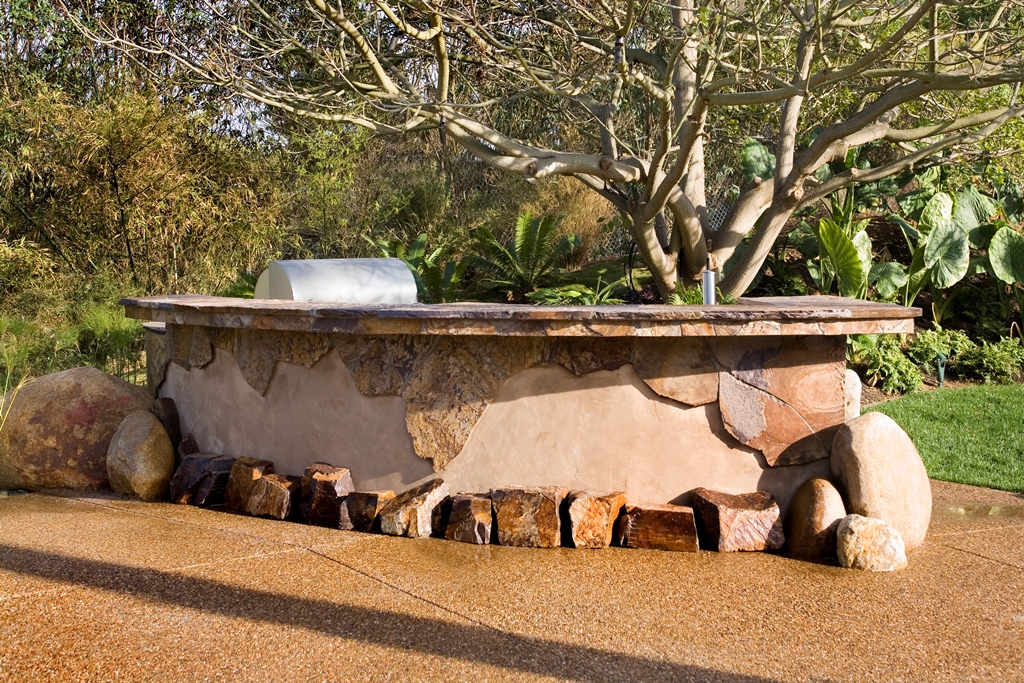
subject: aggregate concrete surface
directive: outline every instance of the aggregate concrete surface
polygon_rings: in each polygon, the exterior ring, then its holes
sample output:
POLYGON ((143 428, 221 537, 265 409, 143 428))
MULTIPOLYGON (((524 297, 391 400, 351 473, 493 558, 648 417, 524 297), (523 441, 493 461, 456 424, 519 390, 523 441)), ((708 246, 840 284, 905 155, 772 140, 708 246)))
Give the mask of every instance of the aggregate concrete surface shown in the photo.
POLYGON ((1024 681, 1024 497, 985 489, 933 482, 934 512, 928 541, 909 553, 910 567, 896 574, 872 574, 801 562, 770 554, 677 553, 623 549, 585 550, 474 546, 434 539, 414 540, 331 530, 164 503, 144 503, 102 493, 46 492, 0 498, 0 681, 485 681, 508 680, 641 681, 1024 681))

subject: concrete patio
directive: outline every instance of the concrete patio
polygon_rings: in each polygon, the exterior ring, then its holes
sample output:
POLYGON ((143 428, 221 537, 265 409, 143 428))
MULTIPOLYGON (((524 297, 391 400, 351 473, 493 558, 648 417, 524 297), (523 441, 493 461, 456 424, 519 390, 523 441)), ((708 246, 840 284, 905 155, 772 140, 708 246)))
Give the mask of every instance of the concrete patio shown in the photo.
POLYGON ((896 574, 871 574, 799 562, 767 554, 672 553, 636 550, 533 550, 356 534, 181 506, 136 502, 111 495, 55 492, 0 497, 0 681, 129 681, 540 680, 613 681, 1024 681, 1024 497, 995 491, 933 481, 935 504, 930 536, 924 546, 910 552, 910 568, 896 574))

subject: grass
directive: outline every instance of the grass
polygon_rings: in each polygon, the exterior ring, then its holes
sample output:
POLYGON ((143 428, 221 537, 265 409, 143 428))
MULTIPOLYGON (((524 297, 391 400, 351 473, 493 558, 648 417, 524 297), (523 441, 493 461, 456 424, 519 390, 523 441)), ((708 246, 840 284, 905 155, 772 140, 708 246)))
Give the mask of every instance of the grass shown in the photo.
POLYGON ((918 448, 930 477, 941 480, 1024 493, 1024 385, 986 386, 944 389, 912 394, 867 408, 890 416, 905 430, 918 448))

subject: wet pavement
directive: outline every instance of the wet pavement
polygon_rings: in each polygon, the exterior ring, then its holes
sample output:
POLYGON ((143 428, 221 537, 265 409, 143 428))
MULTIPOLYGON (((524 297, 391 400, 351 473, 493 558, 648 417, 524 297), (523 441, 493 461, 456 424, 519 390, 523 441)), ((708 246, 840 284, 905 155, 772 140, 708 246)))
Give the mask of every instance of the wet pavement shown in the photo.
POLYGON ((589 681, 1024 681, 1024 497, 1002 492, 933 481, 934 513, 928 542, 909 553, 910 568, 896 574, 871 574, 800 562, 769 554, 674 553, 623 549, 589 550, 479 547, 432 539, 412 540, 329 530, 168 504, 136 502, 104 494, 40 493, 0 497, 0 681, 423 681, 562 680, 589 681))

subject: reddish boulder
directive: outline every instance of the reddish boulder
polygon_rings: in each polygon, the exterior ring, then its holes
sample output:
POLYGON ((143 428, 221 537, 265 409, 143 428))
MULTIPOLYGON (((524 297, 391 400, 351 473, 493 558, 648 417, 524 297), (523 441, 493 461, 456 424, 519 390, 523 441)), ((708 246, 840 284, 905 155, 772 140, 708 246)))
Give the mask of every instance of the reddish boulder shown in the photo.
POLYGON ((102 488, 108 485, 106 458, 112 437, 124 419, 132 412, 149 409, 152 401, 147 390, 89 367, 79 367, 40 377, 23 386, 14 397, 13 390, 1 400, 5 411, 9 411, 0 438, 0 489, 85 488, 102 488))

